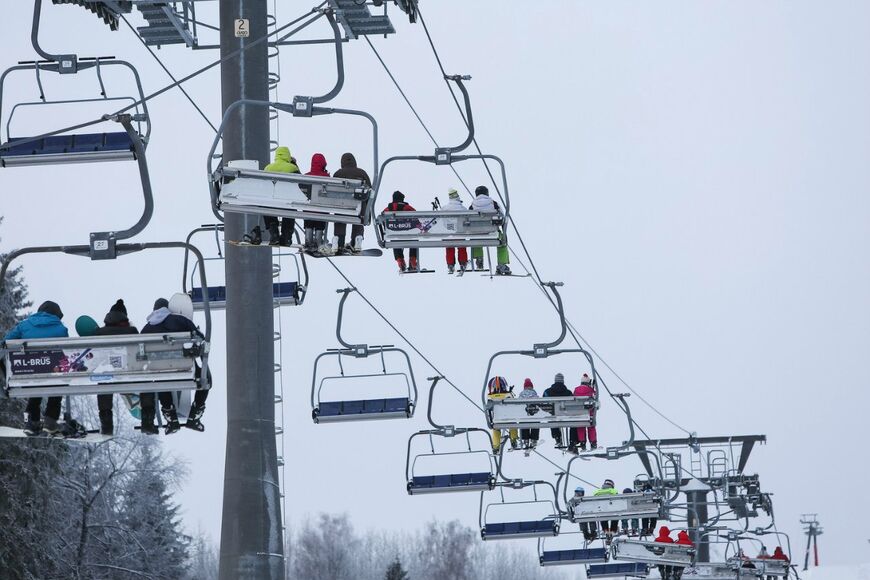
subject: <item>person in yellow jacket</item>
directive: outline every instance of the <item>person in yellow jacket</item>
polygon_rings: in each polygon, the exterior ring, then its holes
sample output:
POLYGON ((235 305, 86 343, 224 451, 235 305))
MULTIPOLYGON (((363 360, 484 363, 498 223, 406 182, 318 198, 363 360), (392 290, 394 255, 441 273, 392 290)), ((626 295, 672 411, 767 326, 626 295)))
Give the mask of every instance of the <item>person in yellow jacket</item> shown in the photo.
MULTIPOLYGON (((507 381, 504 377, 499 376, 495 376, 488 381, 488 400, 501 400, 513 397, 513 393, 509 389, 507 381)), ((492 437, 493 451, 496 455, 500 449, 502 438, 502 430, 498 429, 492 429, 492 437)), ((518 448, 518 429, 509 429, 509 435, 512 449, 518 448)))
MULTIPOLYGON (((275 245, 288 246, 292 244, 292 238, 295 226, 295 220, 291 218, 282 218, 280 230, 278 217, 273 216, 264 216, 265 225, 270 235, 269 245, 275 245)), ((275 150, 274 161, 265 167, 263 171, 281 173, 301 173, 292 156, 289 148, 281 146, 275 150)), ((255 229, 255 233, 259 233, 259 226, 255 229)), ((256 240, 259 236, 251 236, 256 240)))
MULTIPOLYGON (((606 542, 609 546, 614 536, 618 531, 619 520, 609 521, 605 520, 601 522, 601 528, 605 535, 606 542)), ((593 496, 607 496, 618 495, 618 492, 612 479, 606 479, 600 488, 593 493, 593 496)))

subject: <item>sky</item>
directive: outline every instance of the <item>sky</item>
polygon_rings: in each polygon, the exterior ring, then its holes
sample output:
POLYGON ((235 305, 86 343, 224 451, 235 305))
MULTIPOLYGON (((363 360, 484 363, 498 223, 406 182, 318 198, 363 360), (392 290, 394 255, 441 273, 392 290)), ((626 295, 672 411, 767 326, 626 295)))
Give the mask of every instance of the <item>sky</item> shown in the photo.
MULTIPOLYGON (((505 160, 514 220, 544 280, 560 280, 569 318, 618 374, 675 424, 703 436, 766 433, 769 442, 755 451, 748 468, 773 495, 778 527, 801 546, 800 513, 818 513, 826 531, 819 544, 824 563, 866 563, 868 504, 855 495, 867 473, 858 442, 869 399, 865 365, 870 329, 868 237, 870 154, 870 5, 857 1, 582 2, 543 0, 534 3, 444 0, 420 4, 448 74, 468 74, 479 146, 505 160)), ((357 527, 412 531, 434 517, 478 525, 478 495, 409 497, 405 492, 404 467, 409 435, 425 427, 426 378, 436 373, 417 356, 412 357, 422 410, 409 421, 315 426, 310 419, 311 366, 318 353, 335 346, 336 289, 347 285, 326 261, 309 260, 310 289, 304 306, 281 311, 287 511, 291 525, 321 511, 348 512, 357 527)), ((525 348, 558 335, 558 321, 531 278, 448 277, 439 250, 424 250, 421 259, 438 274, 399 277, 390 257, 340 260, 339 267, 465 394, 478 401, 488 359, 497 350, 525 348)), ((143 204, 134 163, 4 169, 0 174, 0 251, 26 246, 85 243, 89 232, 125 228, 137 220, 143 204)), ((164 250, 100 264, 69 256, 27 257, 22 262, 33 301, 57 300, 71 323, 80 312, 100 319, 117 298, 124 297, 132 320, 142 326, 155 298, 181 290, 182 254, 164 250)), ((155 195, 155 215, 138 241, 182 240, 193 227, 212 222, 204 164, 214 133, 181 94, 174 90, 148 103, 154 128, 147 154, 155 195)), ((169 451, 189 466, 189 479, 179 493, 187 528, 219 538, 226 414, 225 354, 223 313, 214 314, 212 368, 216 379, 201 434, 186 431, 162 440, 169 451)), ((345 44, 346 84, 332 106, 368 110, 379 122, 381 156, 431 154, 433 146, 363 39, 345 44)), ((462 121, 445 87, 421 27, 392 11, 398 34, 372 40, 440 145, 458 143, 464 138, 462 121)), ((169 79, 129 30, 111 31, 92 15, 73 6, 50 6, 44 11, 43 46, 48 50, 124 58, 137 66, 147 93, 163 87, 169 79)), ((369 128, 357 118, 282 119, 275 138, 291 149, 306 171, 312 153, 323 152, 334 170, 343 151, 354 151, 364 168, 372 166, 369 128)), ((280 100, 326 92, 335 81, 334 53, 327 45, 281 48, 280 100)), ((460 183, 449 170, 404 163, 386 174, 381 195, 400 188, 418 208, 460 183)), ((115 110, 103 102, 88 109, 22 107, 16 113, 12 135, 33 134, 115 110)), ((31 4, 15 2, 6 7, 7 32, 0 39, 0 67, 35 58, 29 43, 31 4)), ((346 305, 345 335, 354 342, 404 344, 357 296, 346 305)), ((519 360, 504 373, 513 385, 529 376, 543 390, 559 369, 576 385, 584 365, 566 359, 563 365, 519 360)), ((611 476, 623 488, 643 469, 635 458, 617 462, 575 462, 576 474, 596 484, 611 476)), ((480 414, 448 386, 436 392, 434 412, 444 423, 481 426, 480 414)), ((216 68, 184 85, 213 123, 220 121, 219 75, 216 68)), ((157 54, 178 77, 213 61, 216 53, 168 45, 157 54)), ((614 446, 628 437, 626 420, 611 402, 603 399, 598 423, 601 442, 614 446)), ((681 431, 633 396, 629 400, 635 418, 653 438, 680 436, 681 431)), ((8 77, 3 96, 4 141, 10 105, 38 97, 34 76, 8 77)), ((552 479, 556 468, 540 458, 509 455, 504 468, 516 477, 552 479)), ((43 78, 49 96, 97 94, 96 77, 87 72, 79 79, 43 78)), ((121 73, 103 74, 110 95, 130 95, 133 87, 121 73)), ((470 188, 487 181, 482 167, 467 163, 458 170, 470 188)), ((286 22, 308 9, 307 3, 280 3, 277 21, 286 22)), ((206 253, 217 255, 213 237, 194 240, 206 253)), ((221 262, 211 261, 209 280, 222 282, 221 262)), ((599 364, 613 391, 628 389, 599 364)), ((308 37, 328 35, 329 25, 319 21, 308 37)), ((567 458, 548 448, 544 455, 563 466, 567 458)), ((214 23, 214 8, 207 4, 199 17, 214 23)), ((362 397, 363 384, 348 389, 362 397)))

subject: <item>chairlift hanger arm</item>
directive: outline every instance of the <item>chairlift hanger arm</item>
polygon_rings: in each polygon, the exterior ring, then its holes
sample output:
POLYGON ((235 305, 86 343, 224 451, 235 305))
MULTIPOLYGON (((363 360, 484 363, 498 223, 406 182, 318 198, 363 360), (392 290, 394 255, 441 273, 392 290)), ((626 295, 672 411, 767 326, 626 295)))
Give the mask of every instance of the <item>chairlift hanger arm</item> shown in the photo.
MULTIPOLYGON (((223 224, 204 224, 199 227, 191 231, 185 239, 185 243, 189 245, 191 244, 191 239, 198 233, 209 231, 212 231, 216 232, 225 230, 223 224)), ((188 293, 187 282, 187 275, 189 264, 189 250, 185 247, 184 258, 182 288, 184 293, 188 293)))
POLYGON ((327 9, 325 12, 325 16, 333 31, 336 57, 337 75, 336 85, 327 93, 321 96, 311 98, 311 102, 317 104, 325 103, 336 97, 341 91, 343 87, 345 78, 342 41, 341 32, 335 18, 333 10, 327 9))
POLYGON ((468 134, 465 140, 459 145, 452 147, 436 148, 436 156, 440 153, 446 154, 450 158, 454 154, 462 151, 469 147, 474 140, 475 134, 473 116, 473 112, 470 101, 470 95, 463 81, 472 79, 467 75, 447 75, 443 78, 448 82, 452 81, 456 83, 462 93, 465 105, 468 134))

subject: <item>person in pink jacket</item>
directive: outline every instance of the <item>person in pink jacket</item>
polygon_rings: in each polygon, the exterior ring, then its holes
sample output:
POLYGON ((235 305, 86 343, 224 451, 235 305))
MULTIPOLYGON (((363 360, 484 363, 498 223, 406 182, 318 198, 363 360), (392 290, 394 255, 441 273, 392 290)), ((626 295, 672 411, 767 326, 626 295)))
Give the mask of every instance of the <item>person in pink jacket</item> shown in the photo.
MULTIPOLYGON (((587 434, 591 450, 597 449, 597 431, 595 426, 587 427, 580 427, 576 429, 576 441, 580 451, 586 451, 587 434)), ((581 385, 575 388, 573 394, 575 396, 595 396, 595 388, 592 380, 588 374, 584 373, 581 381, 581 385)), ((594 409, 591 413, 594 418, 594 409)))

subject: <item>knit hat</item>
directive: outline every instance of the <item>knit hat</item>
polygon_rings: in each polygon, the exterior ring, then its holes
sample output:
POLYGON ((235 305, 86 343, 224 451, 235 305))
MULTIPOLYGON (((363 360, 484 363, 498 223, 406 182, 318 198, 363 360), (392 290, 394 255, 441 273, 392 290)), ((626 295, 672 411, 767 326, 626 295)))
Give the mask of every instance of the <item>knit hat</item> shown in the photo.
POLYGON ((460 197, 459 192, 454 188, 452 188, 448 190, 448 195, 449 199, 459 199, 460 197))
POLYGON ((524 388, 528 388, 530 389, 534 387, 533 383, 530 378, 526 378, 524 382, 524 388))
POLYGON ((75 322, 75 329, 78 335, 82 337, 93 336, 96 332, 98 328, 97 322, 91 317, 86 315, 82 315, 77 318, 75 322))
POLYGON ((475 195, 477 196, 484 195, 488 195, 489 191, 487 187, 483 185, 479 186, 475 189, 475 195))
POLYGON ((613 481, 614 480, 609 479, 605 479, 602 487, 605 488, 609 487, 614 489, 615 485, 613 481))
POLYGON ((581 384, 587 384, 591 383, 591 379, 587 373, 583 373, 582 377, 581 378, 581 384))
POLYGON ((110 309, 110 312, 118 312, 122 313, 126 315, 127 314, 127 310, 125 305, 123 299, 118 299, 112 306, 110 309))
POLYGON ((554 382, 559 383, 563 383, 564 381, 564 375, 561 373, 556 373, 554 380, 554 382))
POLYGON ((575 494, 585 495, 585 489, 581 486, 579 486, 575 488, 575 494))
POLYGON ((402 192, 397 190, 393 193, 392 198, 393 202, 402 202, 405 200, 405 196, 402 192))
POLYGON ((61 309, 58 304, 52 301, 44 301, 38 308, 38 312, 42 312, 54 315, 61 319, 63 318, 63 313, 61 309))
POLYGON ((153 308, 154 311, 159 310, 159 309, 168 307, 169 303, 167 299, 163 298, 158 298, 155 302, 153 308))
POLYGON ((630 488, 625 488, 622 493, 625 494, 629 494, 634 493, 634 490, 630 488))

